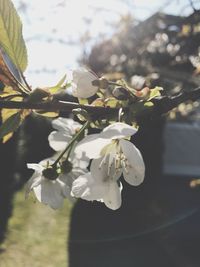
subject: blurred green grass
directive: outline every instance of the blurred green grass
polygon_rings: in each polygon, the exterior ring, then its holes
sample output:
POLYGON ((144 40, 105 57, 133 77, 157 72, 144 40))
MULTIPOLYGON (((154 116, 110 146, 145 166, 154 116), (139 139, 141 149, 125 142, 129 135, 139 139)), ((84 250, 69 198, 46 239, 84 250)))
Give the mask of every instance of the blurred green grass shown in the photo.
POLYGON ((62 209, 54 211, 48 207, 36 202, 31 198, 25 201, 24 198, 24 193, 23 190, 15 194, 14 203, 13 215, 9 221, 8 233, 5 241, 2 245, 0 250, 4 251, 0 254, 0 266, 3 267, 48 267, 64 267, 68 266, 67 243, 69 229, 70 215, 72 204, 66 201, 62 209))

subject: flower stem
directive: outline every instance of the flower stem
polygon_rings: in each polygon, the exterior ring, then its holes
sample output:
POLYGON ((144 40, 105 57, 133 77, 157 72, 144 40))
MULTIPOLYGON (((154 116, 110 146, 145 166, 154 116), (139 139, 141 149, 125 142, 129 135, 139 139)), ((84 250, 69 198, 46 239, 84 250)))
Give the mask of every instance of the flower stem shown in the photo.
MULTIPOLYGON (((72 147, 74 143, 85 129, 89 126, 90 122, 88 120, 82 127, 77 134, 74 135, 74 136, 68 144, 66 148, 64 150, 58 157, 52 165, 53 168, 56 167, 57 164, 63 156, 68 150, 69 148, 71 152, 71 149, 70 148, 72 147)), ((69 158, 69 154, 68 152, 68 156, 69 158)))

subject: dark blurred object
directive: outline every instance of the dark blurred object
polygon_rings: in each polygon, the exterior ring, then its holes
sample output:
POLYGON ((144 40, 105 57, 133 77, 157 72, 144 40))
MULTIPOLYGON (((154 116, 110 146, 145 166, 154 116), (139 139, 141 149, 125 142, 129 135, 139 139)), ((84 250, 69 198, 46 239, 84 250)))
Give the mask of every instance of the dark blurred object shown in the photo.
MULTIPOLYGON (((102 204, 97 202, 89 202, 81 200, 77 202, 72 212, 71 228, 69 242, 70 267, 92 266, 99 267, 130 267, 134 266, 141 267, 200 267, 200 257, 198 249, 200 245, 200 233, 199 229, 200 219, 200 191, 191 189, 189 185, 193 176, 185 179, 181 177, 163 176, 162 171, 163 139, 164 119, 158 119, 154 121, 148 120, 139 122, 141 128, 132 140, 141 151, 145 161, 146 171, 144 183, 138 187, 132 187, 124 182, 122 207, 116 211, 111 211, 102 204)), ((107 73, 113 73, 116 77, 122 74, 138 89, 144 86, 150 87, 161 86, 168 90, 169 94, 177 93, 182 89, 189 90, 200 85, 200 80, 198 69, 200 46, 200 12, 196 11, 188 17, 175 16, 157 13, 145 21, 135 25, 128 20, 125 27, 119 27, 118 31, 112 38, 97 45, 93 48, 89 57, 83 59, 88 66, 98 74, 107 73)))
POLYGON ((52 129, 51 124, 49 120, 43 117, 39 116, 30 115, 26 120, 18 131, 6 144, 0 144, 0 168, 1 172, 0 177, 0 243, 4 240, 6 232, 8 220, 12 213, 12 205, 13 197, 16 191, 20 189, 29 178, 32 172, 26 168, 26 163, 36 163, 47 157, 52 156, 53 150, 49 147, 48 140, 48 135, 52 129))
POLYGON ((14 178, 13 180, 14 172, 14 164, 16 156, 16 139, 14 136, 8 143, 4 144, 0 143, 0 171, 1 169, 0 176, 0 243, 4 240, 7 227, 7 222, 9 217, 10 217, 12 210, 12 203, 14 188, 14 178))
POLYGON ((96 202, 78 201, 73 209, 72 214, 69 243, 69 247, 70 267, 92 266, 101 267, 121 266, 126 267, 138 266, 143 267, 170 267, 198 267, 200 262, 200 256, 197 249, 200 245, 200 234, 199 230, 200 216, 200 194, 199 190, 194 191, 189 186, 189 182, 191 178, 185 180, 179 177, 164 177, 162 174, 162 159, 163 149, 162 136, 164 120, 154 122, 144 122, 141 127, 138 133, 134 136, 133 141, 141 151, 145 161, 146 169, 145 182, 140 186, 136 187, 130 186, 124 181, 122 195, 122 206, 119 210, 115 211, 110 210, 100 203, 96 202))
MULTIPOLYGON (((13 197, 16 191, 21 189, 30 177, 32 173, 31 169, 27 169, 27 163, 37 163, 44 159, 53 155, 54 151, 50 148, 48 140, 48 136, 53 129, 51 125, 51 119, 33 113, 29 115, 21 126, 11 139, 5 144, 0 143, 0 168, 1 172, 0 177, 0 243, 2 243, 5 237, 7 226, 8 221, 12 213, 12 207, 13 197)), ((57 99, 65 101, 74 101, 77 99, 69 95, 65 94, 63 95, 57 95, 57 99)), ((4 85, 0 83, 0 89, 3 89, 4 85)), ((67 115, 61 113, 61 117, 67 115)))

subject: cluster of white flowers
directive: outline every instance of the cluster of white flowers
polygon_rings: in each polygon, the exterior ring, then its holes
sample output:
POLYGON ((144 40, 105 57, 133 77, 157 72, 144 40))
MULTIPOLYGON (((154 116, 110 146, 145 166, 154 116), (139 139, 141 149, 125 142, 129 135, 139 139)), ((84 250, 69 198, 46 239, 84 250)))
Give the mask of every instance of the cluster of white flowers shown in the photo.
MULTIPOLYGON (((130 137, 136 133, 137 129, 125 123, 117 122, 110 125, 98 134, 92 134, 85 137, 79 142, 73 139, 82 127, 82 125, 70 119, 60 118, 53 120, 52 125, 55 130, 48 136, 49 144, 56 152, 55 156, 49 159, 44 160, 38 164, 28 164, 27 167, 35 171, 27 184, 26 197, 32 189, 38 200, 43 203, 48 205, 53 208, 56 209, 62 206, 64 198, 72 199, 73 198, 81 198, 90 201, 96 200, 103 202, 109 208, 115 210, 121 206, 121 198, 122 184, 120 181, 122 174, 126 182, 136 187, 144 181, 145 168, 142 156, 139 150, 129 141, 130 137), (62 153, 62 157, 58 157, 58 153, 62 153), (91 163, 90 168, 88 168, 90 161, 91 163), (65 148, 69 146, 69 150, 65 148)), ((98 88, 91 83, 98 78, 91 72, 84 70, 73 71, 73 94, 78 97, 88 98, 97 92, 98 88)))
POLYGON ((85 152, 86 157, 92 159, 90 172, 80 176, 73 182, 72 193, 73 195, 87 200, 99 200, 104 202, 106 206, 112 209, 118 209, 121 205, 121 195, 122 185, 119 180, 122 174, 125 180, 130 184, 136 186, 143 182, 145 169, 143 160, 140 151, 129 141, 126 139, 128 138, 136 133, 136 129, 124 123, 117 122, 107 127, 99 134, 94 134, 86 136, 76 147, 75 152, 78 156, 85 152))
MULTIPOLYGON (((89 164, 89 160, 84 154, 80 157, 75 156, 73 150, 66 162, 66 169, 69 169, 61 172, 57 175, 56 174, 51 176, 47 173, 46 178, 44 170, 50 166, 55 162, 57 154, 52 158, 46 159, 37 164, 27 164, 28 168, 35 170, 34 174, 32 176, 28 182, 26 188, 26 198, 31 190, 33 190, 38 200, 43 203, 46 204, 55 209, 59 208, 62 206, 64 198, 72 199, 70 194, 73 181, 78 177, 86 173, 89 164)), ((49 144, 55 151, 59 152, 65 149, 68 143, 72 138, 76 131, 80 129, 81 125, 71 119, 62 118, 58 118, 53 121, 52 125, 58 131, 53 131, 49 136, 49 144)), ((53 174, 54 174, 54 170, 50 167, 50 175, 51 173, 51 169, 53 174)), ((63 162, 65 162, 66 155, 63 156, 63 162)))

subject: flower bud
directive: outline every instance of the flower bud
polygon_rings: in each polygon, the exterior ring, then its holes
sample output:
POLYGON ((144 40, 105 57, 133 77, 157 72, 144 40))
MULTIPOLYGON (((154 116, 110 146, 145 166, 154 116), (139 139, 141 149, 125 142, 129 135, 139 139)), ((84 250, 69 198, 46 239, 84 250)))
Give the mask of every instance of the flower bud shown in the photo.
POLYGON ((128 90, 127 90, 123 87, 116 87, 112 92, 113 95, 116 99, 121 100, 127 100, 129 98, 129 94, 128 90))
POLYGON ((55 168, 51 166, 47 167, 49 168, 44 169, 42 173, 44 177, 50 180, 56 180, 59 175, 56 168, 55 168))
POLYGON ((141 90, 137 90, 135 94, 135 96, 139 98, 144 100, 148 99, 148 98, 150 95, 150 89, 147 87, 145 87, 141 90))
POLYGON ((95 95, 98 90, 98 86, 92 84, 93 81, 98 79, 98 76, 92 72, 85 69, 77 69, 72 72, 73 79, 72 80, 71 87, 72 85, 72 92, 73 96, 80 98, 88 98, 94 95, 95 95))
POLYGON ((108 80, 104 78, 99 78, 101 79, 97 79, 92 82, 92 85, 95 86, 96 86, 102 89, 107 89, 109 85, 109 84, 108 80))

